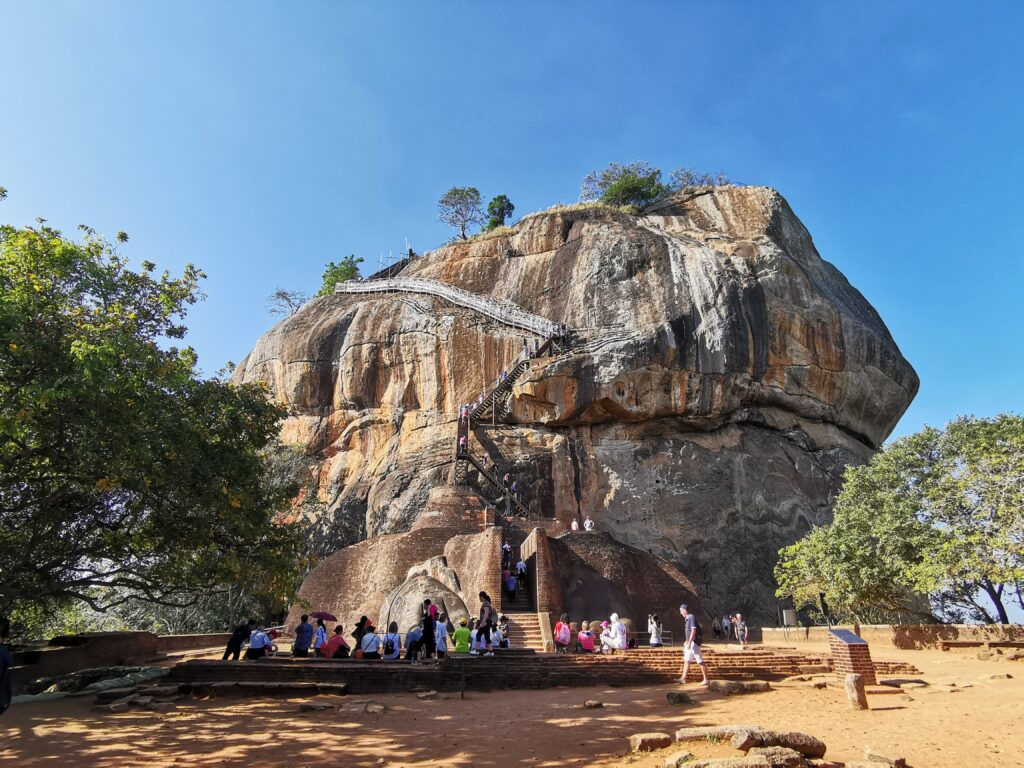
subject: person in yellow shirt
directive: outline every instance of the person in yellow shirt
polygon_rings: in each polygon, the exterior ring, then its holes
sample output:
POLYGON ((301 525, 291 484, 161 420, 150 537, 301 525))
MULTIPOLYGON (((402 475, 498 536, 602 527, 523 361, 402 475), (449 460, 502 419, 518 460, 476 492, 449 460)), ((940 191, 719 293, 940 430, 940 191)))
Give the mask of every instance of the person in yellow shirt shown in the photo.
POLYGON ((460 621, 460 626, 454 632, 452 636, 455 645, 454 650, 457 653, 468 653, 470 650, 470 631, 467 626, 468 622, 464 616, 460 621))

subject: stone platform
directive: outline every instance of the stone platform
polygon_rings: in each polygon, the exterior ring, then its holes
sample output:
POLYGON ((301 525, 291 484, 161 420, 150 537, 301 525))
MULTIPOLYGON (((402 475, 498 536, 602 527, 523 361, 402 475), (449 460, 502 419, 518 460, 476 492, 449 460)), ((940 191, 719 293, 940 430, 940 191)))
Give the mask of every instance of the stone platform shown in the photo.
MULTIPOLYGON (((424 689, 453 690, 526 689, 566 686, 605 686, 619 687, 669 684, 681 674, 682 652, 680 648, 640 649, 610 655, 592 654, 545 654, 524 650, 498 651, 494 657, 450 656, 437 663, 410 664, 402 661, 297 659, 285 656, 249 661, 190 660, 173 667, 167 682, 225 690, 238 685, 243 689, 323 685, 326 689, 344 685, 354 694, 424 689)), ((710 678, 719 679, 748 679, 775 680, 810 671, 831 672, 830 658, 752 648, 744 651, 716 651, 709 649, 704 652, 710 678)), ((888 663, 880 674, 915 673, 911 666, 888 663)), ((691 668, 691 678, 700 680, 699 669, 691 668)))

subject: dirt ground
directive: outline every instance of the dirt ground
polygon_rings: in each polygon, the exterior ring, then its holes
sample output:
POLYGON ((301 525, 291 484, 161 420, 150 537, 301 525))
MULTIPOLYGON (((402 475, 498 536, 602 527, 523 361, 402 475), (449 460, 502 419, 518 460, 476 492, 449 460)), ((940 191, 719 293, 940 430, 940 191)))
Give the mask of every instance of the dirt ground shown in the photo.
MULTIPOLYGON (((161 714, 140 710, 113 713, 97 710, 90 697, 15 706, 0 718, 0 765, 152 766, 281 765, 496 766, 630 765, 636 768, 660 767, 669 751, 626 757, 628 735, 638 732, 674 730, 686 726, 751 723, 775 729, 806 731, 826 741, 830 760, 860 760, 865 745, 906 758, 915 768, 961 768, 965 766, 1024 766, 1024 664, 999 658, 981 662, 973 652, 879 652, 875 657, 913 662, 930 686, 895 695, 871 696, 871 711, 851 711, 840 685, 814 691, 795 683, 776 683, 772 692, 729 697, 686 686, 698 703, 685 709, 667 706, 664 693, 678 686, 631 688, 563 688, 532 691, 469 692, 462 701, 456 692, 427 703, 408 693, 337 698, 343 709, 300 714, 297 699, 252 699, 236 696, 204 701, 182 699, 174 711, 161 714), (361 712, 368 699, 386 705, 384 713, 361 712), (584 699, 601 699, 602 709, 582 709, 584 699), (987 679, 998 673, 1011 673, 1012 679, 987 679)), ((727 744, 686 745, 697 756, 737 755, 727 744)))

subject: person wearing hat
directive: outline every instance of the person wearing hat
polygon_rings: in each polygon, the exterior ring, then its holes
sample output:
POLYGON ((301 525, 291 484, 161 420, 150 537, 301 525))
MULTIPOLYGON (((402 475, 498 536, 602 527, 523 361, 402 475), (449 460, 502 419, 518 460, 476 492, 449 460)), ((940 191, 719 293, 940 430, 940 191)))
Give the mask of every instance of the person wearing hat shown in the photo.
POLYGON ((680 613, 685 620, 684 645, 684 663, 682 675, 678 682, 685 685, 689 667, 691 660, 695 660, 701 668, 703 676, 702 686, 708 686, 708 678, 706 665, 702 657, 700 645, 702 638, 702 630, 696 616, 690 613, 686 604, 681 604, 680 613))
POLYGON ((365 625, 365 632, 360 643, 360 650, 362 651, 364 659, 381 659, 380 653, 381 641, 380 637, 376 634, 374 626, 371 620, 367 619, 365 625))
POLYGON ((468 618, 462 617, 459 623, 460 626, 455 630, 452 636, 455 645, 454 649, 456 653, 468 653, 470 650, 470 631, 468 628, 468 618))

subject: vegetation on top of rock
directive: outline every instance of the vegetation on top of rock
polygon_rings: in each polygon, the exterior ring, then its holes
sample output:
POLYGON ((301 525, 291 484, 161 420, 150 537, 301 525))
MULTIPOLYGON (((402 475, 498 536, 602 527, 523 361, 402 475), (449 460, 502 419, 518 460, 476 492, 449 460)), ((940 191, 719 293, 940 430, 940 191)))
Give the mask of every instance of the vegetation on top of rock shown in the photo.
POLYGON ((930 427, 894 442, 861 467, 848 467, 830 525, 814 529, 805 538, 781 550, 776 572, 779 596, 792 598, 798 607, 814 603, 822 591, 834 613, 863 622, 886 621, 900 614, 915 614, 944 621, 975 621, 1009 623, 1004 601, 1011 595, 1024 606, 1024 417, 1006 414, 989 419, 961 418, 948 424, 944 432, 930 427), (916 595, 928 595, 930 611, 922 605, 916 595), (982 594, 991 601, 991 607, 982 602, 982 594))
POLYGON ((602 170, 589 172, 584 178, 581 185, 581 201, 592 201, 597 200, 614 207, 634 206, 639 209, 680 190, 691 187, 721 185, 729 182, 723 174, 714 175, 683 168, 676 169, 670 174, 669 183, 662 183, 662 171, 643 161, 635 161, 627 164, 611 163, 602 170))
POLYGON ((295 492, 294 484, 270 481, 265 454, 275 443, 283 411, 268 400, 264 387, 199 378, 194 350, 175 344, 187 333, 182 321, 189 306, 200 300, 202 272, 189 264, 180 278, 155 274, 155 265, 144 261, 140 272, 131 271, 113 246, 86 226, 82 242, 72 241, 51 227, 0 228, 0 436, 0 613, 47 611, 78 601, 99 609, 133 600, 182 605, 229 585, 283 601, 295 585, 300 528, 275 525, 275 518, 295 492))
POLYGON ((461 238, 466 240, 468 227, 483 223, 484 219, 480 191, 474 187, 452 187, 438 200, 439 220, 457 229, 461 238))
POLYGON ((511 216, 514 211, 514 205, 506 195, 500 194, 492 199, 488 204, 487 211, 489 218, 483 229, 486 231, 491 231, 497 228, 504 226, 507 218, 511 216))
POLYGON ((266 299, 267 310, 269 314, 273 315, 290 316, 299 310, 309 299, 309 295, 301 291, 288 290, 282 288, 278 288, 266 299))
POLYGON ((356 257, 350 254, 338 263, 332 261, 325 265, 325 270, 322 277, 322 285, 315 296, 322 296, 334 293, 336 284, 359 278, 360 274, 358 265, 365 260, 361 257, 356 257))

